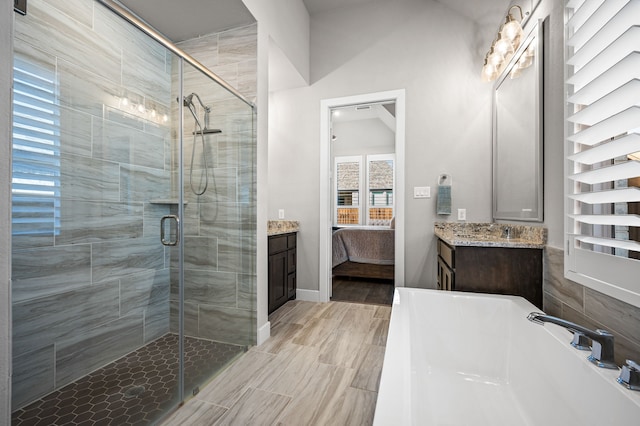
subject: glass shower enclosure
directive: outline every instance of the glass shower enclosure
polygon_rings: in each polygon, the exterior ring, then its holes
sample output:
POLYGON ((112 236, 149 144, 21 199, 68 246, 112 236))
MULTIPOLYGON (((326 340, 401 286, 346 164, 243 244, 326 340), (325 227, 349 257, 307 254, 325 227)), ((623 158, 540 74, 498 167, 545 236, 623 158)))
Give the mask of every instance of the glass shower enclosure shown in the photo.
POLYGON ((32 424, 36 420, 55 425, 105 420, 113 424, 152 423, 164 417, 255 342, 256 162, 255 107, 219 78, 113 2, 77 0, 61 2, 30 1, 28 15, 15 17, 12 221, 12 291, 13 339, 12 424, 32 424))

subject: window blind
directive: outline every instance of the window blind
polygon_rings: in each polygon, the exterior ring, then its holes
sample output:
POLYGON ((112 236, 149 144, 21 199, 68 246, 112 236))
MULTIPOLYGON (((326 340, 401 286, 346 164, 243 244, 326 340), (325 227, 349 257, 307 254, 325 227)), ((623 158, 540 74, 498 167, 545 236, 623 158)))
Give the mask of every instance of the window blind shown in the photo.
POLYGON ((568 270, 587 281, 613 284, 619 288, 640 294, 640 288, 636 282, 640 255, 638 232, 640 226, 640 92, 640 0, 569 0, 567 4, 566 73, 567 94, 568 186, 568 254, 570 258, 568 270), (607 267, 607 257, 617 257, 615 271, 607 267), (593 268, 594 262, 601 266, 593 268))
POLYGON ((15 56, 14 61, 14 74, 12 178, 12 235, 56 235, 60 227, 60 114, 57 102, 55 71, 15 56))

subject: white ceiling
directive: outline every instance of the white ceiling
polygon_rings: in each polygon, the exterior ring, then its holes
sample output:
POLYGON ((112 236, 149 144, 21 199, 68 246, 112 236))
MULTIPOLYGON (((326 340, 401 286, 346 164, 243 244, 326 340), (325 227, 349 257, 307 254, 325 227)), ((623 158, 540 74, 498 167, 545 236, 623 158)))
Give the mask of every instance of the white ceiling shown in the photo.
MULTIPOLYGON (((118 0, 122 4, 131 10, 171 40, 177 42, 203 35, 251 24, 255 19, 240 0, 118 0)), ((509 0, 434 0, 483 26, 488 25, 498 27, 499 23, 509 4, 509 0)), ((302 0, 311 16, 338 8, 347 7, 388 0, 302 0)))
POLYGON ((353 121, 370 120, 375 119, 379 120, 384 124, 389 127, 390 131, 396 132, 396 123, 394 114, 395 110, 395 106, 393 102, 385 105, 379 104, 370 104, 352 105, 333 109, 332 118, 332 123, 341 123, 353 121))
MULTIPOLYGON (((466 17, 483 25, 493 24, 491 25, 499 26, 501 15, 505 13, 510 2, 509 0, 476 0, 472 1, 466 0, 433 0, 448 7, 454 11, 466 17)), ((360 5, 380 1, 389 1, 387 0, 303 0, 310 15, 326 12, 336 8, 360 5)))
MULTIPOLYGON (((174 42, 178 42, 204 35, 244 26, 256 21, 241 0, 117 0, 161 33, 174 42)), ((492 30, 497 27, 509 4, 509 0, 442 0, 433 0, 474 21, 479 25, 488 27, 492 30)), ((275 91, 299 86, 304 83, 283 54, 277 50, 277 46, 270 46, 270 88, 275 91)), ((365 6, 372 3, 391 0, 302 0, 311 16, 344 7, 365 6)))
POLYGON ((132 11, 161 33, 174 42, 178 42, 204 35, 244 26, 256 21, 241 0, 119 0, 119 2, 132 11))

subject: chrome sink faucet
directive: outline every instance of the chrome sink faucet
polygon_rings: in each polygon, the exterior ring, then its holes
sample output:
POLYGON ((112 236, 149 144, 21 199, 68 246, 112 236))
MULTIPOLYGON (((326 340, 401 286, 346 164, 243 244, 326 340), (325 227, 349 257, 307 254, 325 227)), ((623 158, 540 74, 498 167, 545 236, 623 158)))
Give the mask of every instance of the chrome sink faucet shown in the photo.
POLYGON ((505 227, 503 230, 503 238, 510 239, 511 239, 511 228, 509 227, 505 227))
POLYGON ((547 315, 539 312, 533 312, 528 315, 527 319, 533 322, 543 325, 547 322, 555 324, 563 327, 574 333, 574 341, 572 345, 584 336, 588 337, 592 342, 592 352, 588 359, 599 367, 614 369, 619 369, 614 360, 614 335, 607 331, 598 329, 594 331, 574 323, 552 316, 547 315))

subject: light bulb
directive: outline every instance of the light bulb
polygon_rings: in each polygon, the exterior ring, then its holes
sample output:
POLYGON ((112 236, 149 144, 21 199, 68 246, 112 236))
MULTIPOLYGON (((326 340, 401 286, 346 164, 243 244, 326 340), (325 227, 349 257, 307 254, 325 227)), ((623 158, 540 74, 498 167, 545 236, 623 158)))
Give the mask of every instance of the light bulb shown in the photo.
POLYGON ((482 69, 481 76, 482 81, 486 82, 490 82, 496 78, 496 71, 497 71, 495 66, 486 62, 482 69))
POLYGON ((489 54, 487 60, 488 63, 494 65, 498 69, 500 65, 503 61, 503 55, 493 49, 489 52, 489 54))
POLYGON ((509 20, 504 26, 500 34, 501 38, 503 38, 511 42, 513 49, 516 50, 519 45, 523 32, 522 28, 519 22, 515 20, 509 20))
POLYGON ((519 68, 524 69, 532 65, 533 63, 534 56, 532 54, 531 56, 527 55, 523 55, 518 62, 518 66, 519 68))
POLYGON ((513 47, 510 41, 504 38, 499 38, 494 45, 494 47, 495 51, 499 53, 503 56, 505 56, 508 54, 513 53, 513 47))

